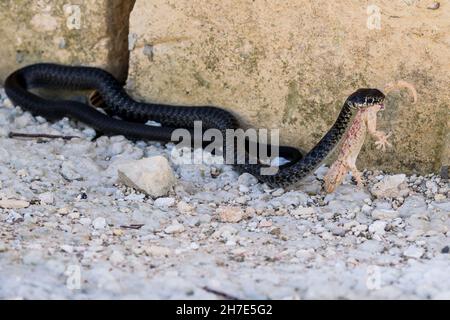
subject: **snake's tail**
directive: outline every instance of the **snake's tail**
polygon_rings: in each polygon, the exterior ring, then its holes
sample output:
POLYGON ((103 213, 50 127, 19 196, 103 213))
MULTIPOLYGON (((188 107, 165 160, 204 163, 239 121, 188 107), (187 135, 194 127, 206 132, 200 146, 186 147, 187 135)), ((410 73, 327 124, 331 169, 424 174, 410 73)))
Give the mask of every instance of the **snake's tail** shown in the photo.
POLYGON ((386 94, 397 89, 402 89, 404 88, 408 90, 411 94, 413 98, 413 104, 415 104, 416 103, 418 99, 418 95, 414 85, 403 80, 398 80, 400 81, 388 83, 387 85, 386 85, 384 90, 386 94))
POLYGON ((124 135, 130 138, 145 139, 156 141, 170 141, 174 129, 169 127, 165 128, 148 126, 143 124, 119 120, 111 117, 85 104, 74 101, 70 101, 46 100, 28 91, 18 83, 15 85, 12 83, 21 80, 10 76, 7 80, 6 91, 7 95, 15 105, 23 107, 27 110, 34 114, 40 115, 53 120, 57 120, 67 116, 71 116, 79 121, 84 123, 103 133, 108 134, 124 135))

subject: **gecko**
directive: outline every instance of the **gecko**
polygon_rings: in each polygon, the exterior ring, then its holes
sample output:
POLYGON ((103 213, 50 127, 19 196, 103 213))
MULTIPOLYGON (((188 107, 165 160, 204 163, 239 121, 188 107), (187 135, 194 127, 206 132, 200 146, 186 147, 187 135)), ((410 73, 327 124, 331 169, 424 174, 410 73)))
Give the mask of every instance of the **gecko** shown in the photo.
MULTIPOLYGON (((350 172, 359 187, 363 187, 363 180, 361 172, 356 168, 356 161, 363 145, 368 132, 375 140, 375 147, 385 153, 387 147, 392 147, 392 144, 387 140, 393 133, 386 133, 377 129, 377 113, 385 108, 384 104, 378 104, 367 108, 358 110, 351 125, 348 129, 343 139, 337 158, 328 171, 324 178, 324 188, 327 193, 333 192, 342 182, 346 174, 350 172)), ((398 88, 407 88, 412 94, 414 104, 417 100, 417 93, 413 85, 407 82, 401 80, 394 83, 387 84, 385 88, 386 93, 398 88)))

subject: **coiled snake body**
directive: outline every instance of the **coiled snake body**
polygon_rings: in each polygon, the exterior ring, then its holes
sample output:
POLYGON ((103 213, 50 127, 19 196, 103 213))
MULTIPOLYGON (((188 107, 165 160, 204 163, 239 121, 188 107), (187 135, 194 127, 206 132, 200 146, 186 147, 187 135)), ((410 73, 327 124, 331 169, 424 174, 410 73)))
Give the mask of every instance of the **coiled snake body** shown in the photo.
MULTIPOLYGON (((225 130, 238 128, 238 122, 234 115, 223 109, 208 106, 196 107, 176 106, 138 102, 132 99, 125 91, 120 83, 109 73, 99 68, 87 67, 76 67, 51 64, 34 64, 15 71, 5 80, 5 90, 7 95, 13 103, 34 114, 42 116, 50 120, 56 120, 67 116, 87 124, 102 133, 123 135, 132 138, 167 142, 171 141, 173 131, 178 128, 192 129, 195 121, 201 121, 204 128, 214 128, 220 130, 226 137, 225 130), (64 89, 77 90, 97 90, 103 101, 109 115, 105 114, 86 104, 74 101, 45 99, 29 91, 34 88, 64 89), (141 123, 150 120, 161 123, 161 127, 149 126, 141 123), (117 115, 124 120, 116 119, 110 115, 117 115)), ((295 160, 288 164, 281 166, 275 174, 267 175, 261 174, 261 169, 265 166, 260 164, 236 164, 237 169, 242 172, 247 172, 273 187, 293 187, 303 178, 317 168, 331 152, 344 134, 351 120, 355 110, 382 103, 385 97, 383 93, 376 89, 359 89, 347 98, 335 123, 317 144, 308 153, 303 156, 294 148, 286 147, 280 147, 280 155, 295 160)), ((225 141, 224 148, 228 147, 225 141)))

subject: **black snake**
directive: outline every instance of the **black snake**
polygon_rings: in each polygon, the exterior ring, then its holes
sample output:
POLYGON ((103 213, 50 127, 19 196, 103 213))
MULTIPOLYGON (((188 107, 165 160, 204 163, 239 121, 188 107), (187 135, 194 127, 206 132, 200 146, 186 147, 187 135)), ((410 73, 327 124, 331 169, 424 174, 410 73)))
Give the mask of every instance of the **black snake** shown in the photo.
MULTIPOLYGON (((123 135, 130 138, 168 142, 171 141, 173 131, 178 128, 192 128, 195 121, 202 121, 202 125, 205 129, 212 128, 219 129, 226 137, 225 130, 238 128, 238 122, 234 115, 221 108, 206 106, 197 107, 176 106, 138 102, 132 99, 125 91, 120 83, 108 72, 99 68, 66 66, 54 64, 34 64, 15 71, 5 80, 5 92, 12 102, 33 114, 42 116, 50 120, 56 120, 67 116, 87 124, 102 133, 123 135), (77 101, 45 99, 29 91, 34 88, 85 90, 96 90, 103 100, 107 115, 88 105, 77 101), (142 122, 151 120, 161 123, 162 127, 148 126, 142 122), (118 115, 121 119, 113 117, 118 115)), ((235 164, 239 171, 248 172, 272 187, 293 187, 303 178, 317 168, 333 150, 345 132, 356 109, 382 103, 385 97, 383 93, 377 89, 364 88, 356 91, 347 98, 335 123, 317 144, 303 156, 298 150, 288 147, 280 147, 280 156, 288 158, 291 162, 280 167, 275 174, 267 175, 261 174, 262 164, 235 164)), ((224 149, 228 145, 225 140, 224 149)))

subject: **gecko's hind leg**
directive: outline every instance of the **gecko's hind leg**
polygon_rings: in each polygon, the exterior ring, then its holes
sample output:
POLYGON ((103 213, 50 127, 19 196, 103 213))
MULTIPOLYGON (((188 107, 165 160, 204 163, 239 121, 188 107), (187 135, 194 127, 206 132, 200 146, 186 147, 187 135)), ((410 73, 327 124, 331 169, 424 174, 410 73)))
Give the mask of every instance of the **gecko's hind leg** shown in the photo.
POLYGON ((337 160, 330 168, 324 178, 324 188, 327 193, 331 193, 341 184, 344 179, 344 178, 348 171, 346 164, 342 162, 337 160))

